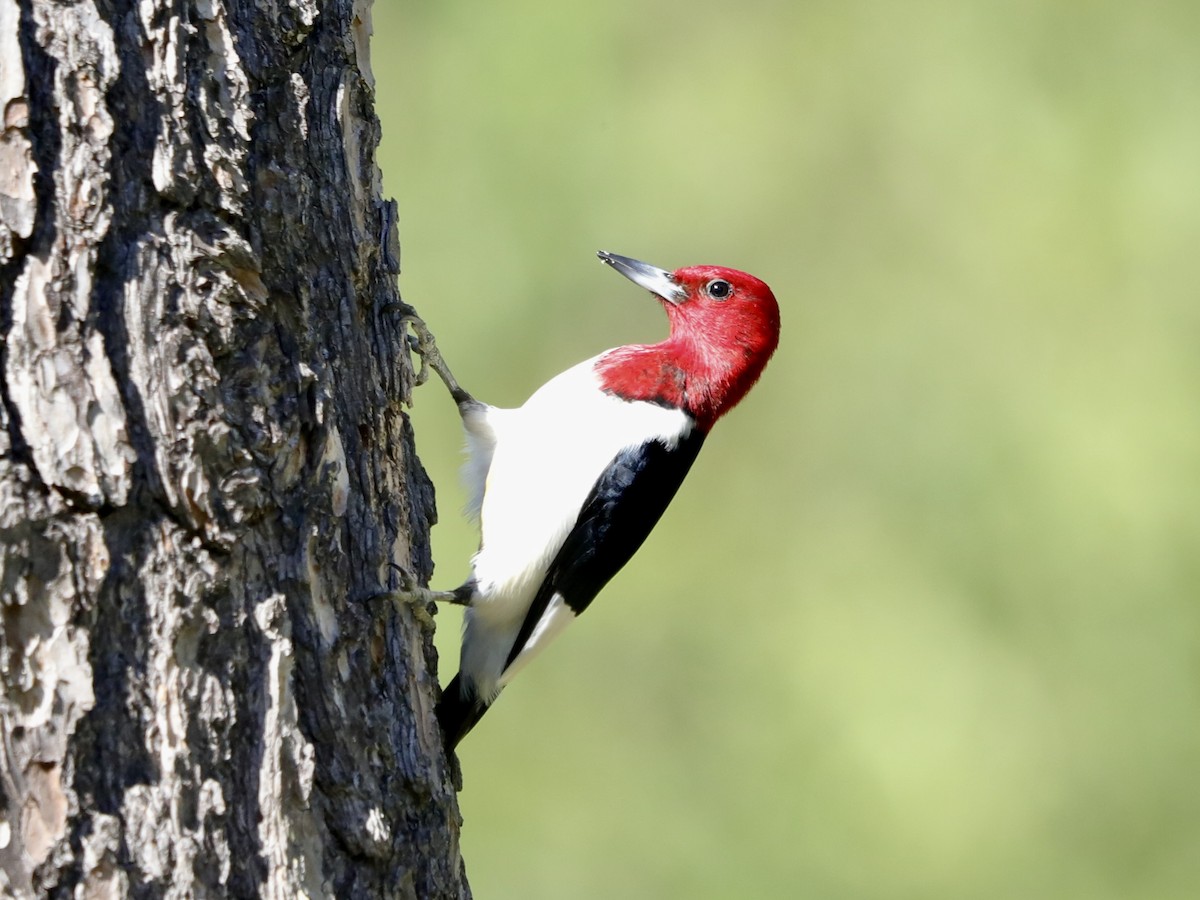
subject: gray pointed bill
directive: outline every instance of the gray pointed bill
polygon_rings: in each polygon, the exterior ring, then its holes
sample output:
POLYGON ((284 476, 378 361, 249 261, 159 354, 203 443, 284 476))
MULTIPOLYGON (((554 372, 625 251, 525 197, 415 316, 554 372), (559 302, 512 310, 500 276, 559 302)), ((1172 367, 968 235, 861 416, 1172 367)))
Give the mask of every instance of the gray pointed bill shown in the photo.
POLYGON ((603 262, 611 266, 631 281, 670 303, 679 304, 686 296, 686 292, 673 278, 671 273, 638 260, 604 251, 598 251, 597 256, 603 262))

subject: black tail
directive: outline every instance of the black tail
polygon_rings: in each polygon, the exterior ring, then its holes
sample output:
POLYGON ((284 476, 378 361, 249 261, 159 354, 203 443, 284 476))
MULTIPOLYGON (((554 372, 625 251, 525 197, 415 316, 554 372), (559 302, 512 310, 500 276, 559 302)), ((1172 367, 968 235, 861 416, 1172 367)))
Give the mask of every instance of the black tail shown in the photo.
POLYGON ((488 710, 488 705, 479 700, 473 691, 466 691, 459 675, 456 675, 446 687, 436 708, 436 713, 443 736, 446 752, 451 753, 488 710))

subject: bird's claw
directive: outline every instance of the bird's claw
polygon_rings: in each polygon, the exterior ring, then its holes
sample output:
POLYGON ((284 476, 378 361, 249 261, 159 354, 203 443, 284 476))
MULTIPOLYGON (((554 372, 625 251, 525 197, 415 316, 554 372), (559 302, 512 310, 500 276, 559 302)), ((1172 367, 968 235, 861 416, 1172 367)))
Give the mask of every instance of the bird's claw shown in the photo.
POLYGON ((393 563, 392 568, 396 571, 399 584, 398 589, 373 595, 369 600, 375 602, 391 602, 398 612, 403 607, 408 608, 416 619, 427 627, 432 628, 434 623, 433 614, 438 603, 450 603, 462 605, 469 601, 461 591, 436 591, 424 586, 419 585, 411 573, 403 567, 393 563))
POLYGON ((424 321, 414 314, 405 316, 404 323, 407 328, 411 328, 413 332, 406 334, 409 350, 419 358, 419 367, 414 374, 414 386, 421 386, 427 382, 431 368, 445 367, 433 337, 424 321))
POLYGON ((374 594, 367 598, 367 602, 373 604, 390 604, 398 612, 406 608, 416 620, 425 628, 432 630, 434 626, 434 615, 428 595, 434 593, 427 589, 418 588, 411 590, 402 589, 374 594))
POLYGON ((418 585, 410 572, 400 565, 392 563, 391 567, 396 571, 399 584, 397 589, 373 594, 366 598, 366 602, 372 604, 389 604, 398 612, 406 608, 424 628, 433 629, 434 620, 430 605, 433 601, 432 595, 436 593, 418 585))
POLYGON ((408 601, 407 605, 413 617, 424 630, 431 631, 435 630, 435 618, 436 606, 416 601, 408 601))
POLYGON ((436 373, 446 385, 456 403, 473 402, 470 394, 460 387, 441 354, 434 338, 425 322, 412 311, 404 316, 405 329, 411 328, 412 333, 406 333, 409 350, 420 358, 420 365, 414 376, 414 386, 422 386, 428 379, 430 370, 436 373))
POLYGON ((419 386, 426 382, 431 368, 445 380, 448 376, 448 369, 437 347, 436 341, 425 322, 418 315, 410 314, 405 317, 405 325, 413 330, 407 336, 410 351, 416 354, 420 359, 419 371, 415 375, 415 383, 419 386))

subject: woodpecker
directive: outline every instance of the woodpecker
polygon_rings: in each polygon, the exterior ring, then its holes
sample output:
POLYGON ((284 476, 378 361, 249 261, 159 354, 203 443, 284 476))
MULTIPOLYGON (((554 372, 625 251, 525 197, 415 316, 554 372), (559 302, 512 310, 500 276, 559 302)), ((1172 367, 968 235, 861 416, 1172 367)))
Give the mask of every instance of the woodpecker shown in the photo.
POLYGON ((778 304, 768 285, 750 274, 718 266, 692 266, 669 272, 630 258, 603 251, 597 257, 661 301, 669 320, 670 336, 660 343, 613 348, 569 368, 543 385, 518 409, 498 408, 478 401, 457 384, 421 321, 415 320, 418 354, 445 382, 457 404, 465 430, 468 454, 464 468, 469 514, 478 519, 481 537, 469 580, 452 592, 436 592, 410 585, 398 595, 415 602, 446 601, 466 606, 459 672, 444 690, 436 711, 448 752, 454 749, 518 672, 587 608, 600 591, 640 547, 671 501, 715 423, 742 399, 758 379, 777 346, 780 324, 778 304))

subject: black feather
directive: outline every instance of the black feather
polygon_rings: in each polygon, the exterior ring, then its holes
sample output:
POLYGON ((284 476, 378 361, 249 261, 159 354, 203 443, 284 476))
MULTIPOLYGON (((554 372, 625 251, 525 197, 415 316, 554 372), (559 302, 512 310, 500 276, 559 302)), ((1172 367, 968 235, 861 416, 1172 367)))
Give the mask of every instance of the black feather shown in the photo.
POLYGON ((672 449, 657 440, 620 452, 597 480, 574 525, 549 568, 545 578, 528 611, 509 654, 506 665, 510 665, 522 651, 555 594, 561 594, 566 605, 579 615, 642 545, 669 505, 702 447, 707 433, 695 428, 672 449))
POLYGON ((452 751, 481 718, 489 707, 471 692, 469 697, 463 688, 463 683, 460 676, 456 675, 444 690, 435 710, 447 754, 452 751))

